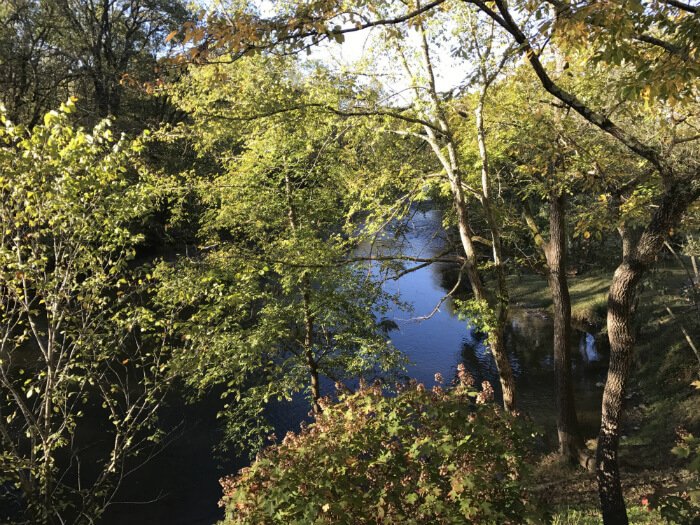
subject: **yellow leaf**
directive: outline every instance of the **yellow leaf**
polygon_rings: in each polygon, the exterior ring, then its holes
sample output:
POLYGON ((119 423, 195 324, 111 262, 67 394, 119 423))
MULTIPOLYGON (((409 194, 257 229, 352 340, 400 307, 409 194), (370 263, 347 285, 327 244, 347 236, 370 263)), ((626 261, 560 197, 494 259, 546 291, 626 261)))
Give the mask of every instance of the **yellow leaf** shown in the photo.
POLYGON ((179 32, 179 30, 173 30, 166 36, 165 41, 166 43, 173 39, 179 32))

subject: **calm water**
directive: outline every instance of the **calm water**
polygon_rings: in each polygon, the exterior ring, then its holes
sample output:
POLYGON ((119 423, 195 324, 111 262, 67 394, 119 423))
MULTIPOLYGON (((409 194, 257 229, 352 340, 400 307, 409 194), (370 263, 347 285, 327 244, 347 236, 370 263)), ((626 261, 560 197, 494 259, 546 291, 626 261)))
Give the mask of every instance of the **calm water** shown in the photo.
MULTIPOLYGON (((168 447, 127 481, 118 499, 126 503, 114 505, 103 522, 107 524, 197 525, 214 523, 221 515, 216 505, 220 495, 218 478, 243 466, 240 460, 221 465, 212 457, 211 449, 217 443, 216 420, 217 401, 215 397, 193 406, 173 406, 164 419, 172 424, 183 421, 168 447)), ((430 387, 434 382, 434 373, 439 372, 448 380, 455 375, 457 365, 463 361, 478 381, 489 380, 498 390, 498 380, 493 358, 483 344, 482 338, 456 317, 449 299, 428 320, 416 320, 431 313, 452 286, 456 277, 454 266, 437 264, 404 275, 398 281, 387 281, 386 291, 399 294, 402 301, 412 305, 411 311, 395 307, 387 315, 396 322, 398 328, 389 333, 393 344, 411 359, 408 374, 430 387)), ((507 335, 509 355, 516 378, 520 409, 528 413, 541 427, 549 444, 553 446, 555 417, 551 319, 540 313, 514 309, 507 335)), ((571 341, 574 360, 574 373, 579 419, 586 435, 594 436, 597 428, 607 356, 597 348, 592 335, 576 331, 571 341)), ((385 239, 374 244, 373 249, 384 253, 401 252, 418 257, 428 257, 441 251, 446 246, 439 211, 416 212, 401 240, 385 239)), ((308 407, 302 398, 292 403, 272 407, 269 414, 280 432, 295 428, 308 412, 308 407)))

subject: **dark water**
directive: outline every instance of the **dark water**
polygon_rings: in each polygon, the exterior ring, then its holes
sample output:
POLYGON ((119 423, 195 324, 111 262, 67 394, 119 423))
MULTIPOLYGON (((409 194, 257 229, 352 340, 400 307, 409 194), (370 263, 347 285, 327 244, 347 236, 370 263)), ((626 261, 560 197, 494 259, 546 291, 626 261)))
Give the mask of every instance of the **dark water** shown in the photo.
MULTIPOLYGON (((244 463, 239 460, 220 466, 211 453, 218 440, 215 416, 218 402, 213 398, 189 407, 174 405, 165 418, 173 423, 183 421, 182 426, 167 448, 125 482, 125 488, 117 499, 124 502, 112 506, 103 522, 107 524, 144 524, 162 525, 211 524, 222 516, 216 505, 220 495, 218 477, 237 470, 244 463)), ((402 301, 412 305, 410 312, 395 306, 387 316, 396 322, 398 328, 390 333, 392 343, 412 360, 407 374, 428 386, 434 385, 434 374, 439 371, 448 381, 455 375, 457 365, 463 361, 478 381, 489 380, 498 391, 498 378, 493 358, 484 345, 482 337, 455 316, 451 299, 446 300, 429 319, 417 320, 431 313, 454 284, 455 268, 446 264, 436 264, 405 275, 398 280, 386 282, 387 291, 399 294, 402 301)), ((542 313, 513 309, 507 336, 509 356, 516 378, 520 409, 528 413, 544 432, 550 445, 554 444, 555 432, 554 380, 552 354, 552 321, 542 313)), ((579 419, 586 434, 593 436, 597 429, 607 356, 597 349, 593 335, 575 331, 572 341, 575 387, 579 419)), ((401 239, 390 238, 374 243, 372 250, 388 253, 399 250, 415 257, 428 257, 440 252, 446 246, 439 211, 428 211, 415 214, 401 239)), ((292 403, 271 408, 269 415, 280 432, 295 428, 307 416, 308 406, 302 398, 292 403)))

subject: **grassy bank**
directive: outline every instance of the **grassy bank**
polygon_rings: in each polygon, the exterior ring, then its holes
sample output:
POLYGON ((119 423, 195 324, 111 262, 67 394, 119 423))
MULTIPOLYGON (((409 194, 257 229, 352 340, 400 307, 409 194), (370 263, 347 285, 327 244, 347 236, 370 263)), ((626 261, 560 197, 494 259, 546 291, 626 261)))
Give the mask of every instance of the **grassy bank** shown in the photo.
MULTIPOLYGON (((576 322, 583 323, 590 326, 599 327, 604 324, 608 289, 610 284, 611 275, 595 274, 583 276, 576 276, 569 279, 569 285, 572 304, 572 319, 576 322)), ((509 277, 508 282, 512 302, 516 305, 525 308, 550 310, 552 305, 551 297, 545 277, 532 274, 521 275, 509 277)))

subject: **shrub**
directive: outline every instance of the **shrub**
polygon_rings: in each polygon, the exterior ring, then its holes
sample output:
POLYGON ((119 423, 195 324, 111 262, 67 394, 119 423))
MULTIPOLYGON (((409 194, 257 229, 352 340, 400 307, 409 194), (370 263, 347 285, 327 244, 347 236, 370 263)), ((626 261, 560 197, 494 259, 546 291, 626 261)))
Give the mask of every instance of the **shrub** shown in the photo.
POLYGON ((672 453, 681 458, 689 460, 688 469, 691 473, 692 479, 684 491, 678 494, 669 494, 662 497, 658 503, 659 510, 662 516, 671 523, 700 525, 700 438, 696 438, 691 434, 681 430, 679 434, 679 443, 672 449, 672 453))
POLYGON ((282 442, 265 448, 251 466, 221 480, 225 495, 219 504, 227 509, 224 524, 300 523, 392 523, 411 524, 474 523, 526 523, 535 518, 533 508, 523 483, 526 449, 526 426, 522 421, 506 414, 488 400, 494 393, 488 382, 478 394, 472 387, 468 373, 460 369, 461 382, 453 389, 445 390, 438 385, 429 392, 423 385, 410 385, 392 397, 384 395, 378 386, 340 395, 338 403, 325 402, 323 411, 313 423, 296 434, 289 432, 282 442))

